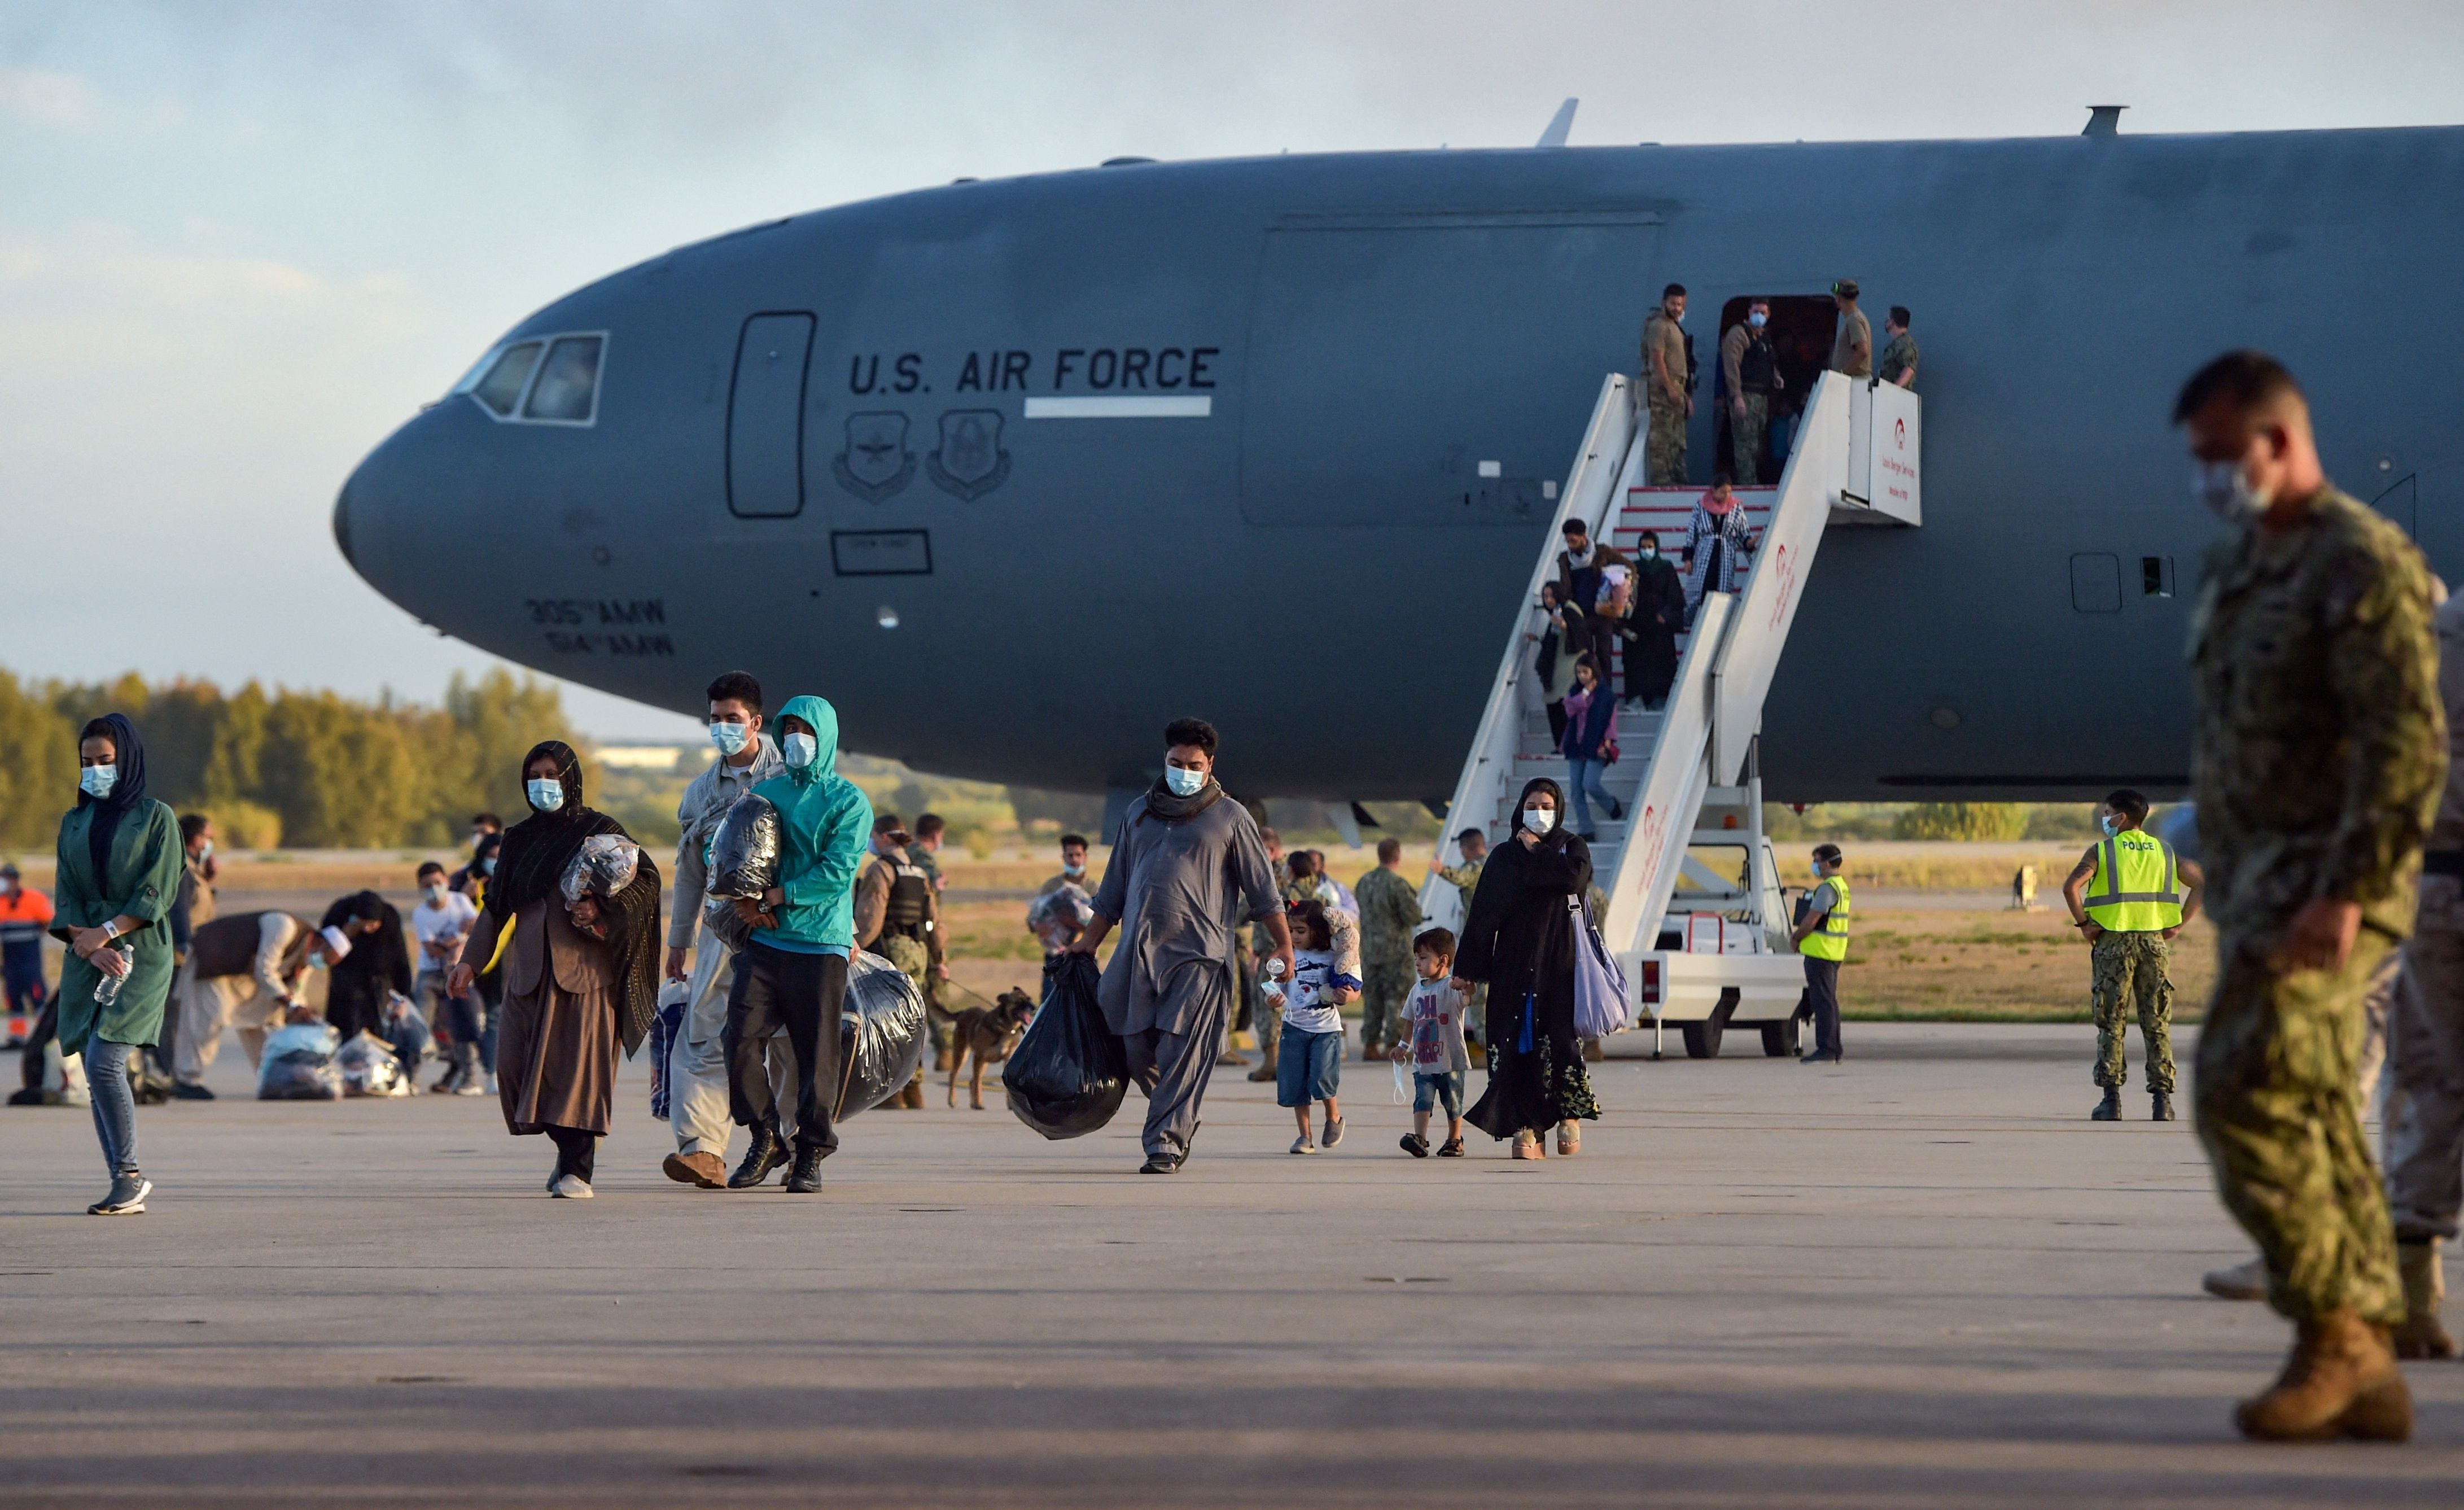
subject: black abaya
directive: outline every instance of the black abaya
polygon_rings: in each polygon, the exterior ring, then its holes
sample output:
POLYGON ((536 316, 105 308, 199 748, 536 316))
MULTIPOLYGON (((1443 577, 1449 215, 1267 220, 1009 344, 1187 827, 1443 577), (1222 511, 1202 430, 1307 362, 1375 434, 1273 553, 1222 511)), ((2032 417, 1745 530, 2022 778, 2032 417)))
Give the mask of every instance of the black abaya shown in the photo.
POLYGON ((1530 847, 1518 835, 1492 849, 1470 904, 1453 972, 1460 978, 1488 983, 1489 1080, 1485 1092, 1464 1119, 1499 1139, 1597 1115, 1573 1026, 1573 981, 1578 907, 1592 882, 1589 847, 1578 836, 1559 830, 1530 847))

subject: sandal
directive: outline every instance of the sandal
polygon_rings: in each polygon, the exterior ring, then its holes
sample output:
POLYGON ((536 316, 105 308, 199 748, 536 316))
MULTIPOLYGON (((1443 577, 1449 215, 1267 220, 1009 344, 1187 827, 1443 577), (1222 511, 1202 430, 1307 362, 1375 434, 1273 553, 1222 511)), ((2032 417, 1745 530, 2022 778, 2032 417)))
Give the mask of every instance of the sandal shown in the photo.
POLYGON ((1580 1139, 1578 1126, 1571 1120, 1560 1124, 1556 1132, 1557 1153, 1562 1156, 1573 1156, 1580 1151, 1580 1139))
POLYGON ((1537 1160, 1546 1158, 1546 1149, 1540 1140, 1528 1130, 1517 1135, 1510 1157, 1517 1160, 1537 1160))

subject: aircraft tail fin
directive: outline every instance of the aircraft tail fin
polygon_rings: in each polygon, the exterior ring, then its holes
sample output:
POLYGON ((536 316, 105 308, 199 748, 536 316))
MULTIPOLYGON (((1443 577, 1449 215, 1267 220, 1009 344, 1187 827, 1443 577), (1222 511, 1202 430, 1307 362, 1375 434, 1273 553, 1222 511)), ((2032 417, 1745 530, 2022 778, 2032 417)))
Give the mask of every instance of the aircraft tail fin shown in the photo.
POLYGON ((1538 140, 1536 146, 1542 148, 1562 147, 1566 145, 1578 102, 1577 98, 1568 98, 1561 105, 1538 140))

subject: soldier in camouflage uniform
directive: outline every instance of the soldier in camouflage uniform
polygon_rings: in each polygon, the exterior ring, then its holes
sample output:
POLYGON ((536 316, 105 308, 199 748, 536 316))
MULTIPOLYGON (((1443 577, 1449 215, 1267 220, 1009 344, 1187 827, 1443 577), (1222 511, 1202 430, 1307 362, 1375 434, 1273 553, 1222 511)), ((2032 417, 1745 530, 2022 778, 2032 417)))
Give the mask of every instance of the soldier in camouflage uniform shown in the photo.
POLYGON ((1414 887, 1400 873, 1401 841, 1391 837, 1381 840, 1377 847, 1378 866, 1362 877, 1355 889, 1360 909, 1363 979, 1362 1051, 1364 1060, 1375 1059, 1409 1034, 1402 1016, 1415 977, 1411 942, 1424 918, 1414 887))
POLYGON ((1648 427, 1646 442, 1647 482, 1653 486, 1681 486, 1686 482, 1686 429, 1693 408, 1686 349, 1682 327, 1687 294, 1682 285, 1671 283, 1665 288, 1660 307, 1646 319, 1642 334, 1639 382, 1643 385, 1648 427))
MULTIPOLYGON (((1277 1078, 1280 1010, 1274 999, 1260 989, 1256 974, 1263 961, 1273 956, 1276 951, 1265 922, 1254 922, 1245 937, 1253 1034, 1262 1051, 1261 1064, 1246 1077, 1252 1082, 1272 1083, 1277 1078)), ((1279 835, 1273 828, 1261 826, 1260 837, 1284 901, 1290 902, 1289 888, 1282 886, 1287 872, 1279 835)))
POLYGON ((2198 911, 2204 878, 2198 866, 2176 856, 2169 844, 2141 828, 2151 805, 2139 792, 2123 788, 2109 795, 2097 811, 2104 838, 2089 846, 2063 885, 2062 896, 2092 952, 2092 1008, 2099 1038, 2093 1082, 2106 1092, 2091 1119, 2109 1122, 2121 1118, 2119 1092, 2127 1080, 2123 1046, 2133 1008, 2142 1033, 2152 1120, 2174 1121, 2175 1065, 2168 1034, 2173 987, 2168 977, 2169 943, 2198 911), (2174 894, 2176 880, 2189 887, 2187 898, 2174 894))
POLYGON ((1728 405, 1732 448, 1732 478, 1738 487, 1758 487, 1772 393, 1786 387, 1768 331, 1769 301, 1757 298, 1749 303, 1745 319, 1730 327, 1722 339, 1720 351, 1723 384, 1728 405))
MULTIPOLYGON (((1444 866, 1433 856, 1432 872, 1455 886, 1460 894, 1463 919, 1469 916, 1471 901, 1485 864, 1487 846, 1485 830, 1470 826, 1455 837, 1463 863, 1455 866, 1444 866)), ((1463 1013, 1467 1049, 1476 1067, 1486 1063, 1485 1038, 1486 994, 1485 982, 1476 984, 1463 1013)))
MULTIPOLYGON (((924 870, 913 864, 908 850, 913 839, 893 813, 877 816, 871 839, 873 857, 858 877, 851 908, 855 945, 878 956, 909 975, 929 1003, 935 998, 936 983, 948 975, 938 924, 938 900, 924 870)), ((926 1066, 919 1061, 915 1074, 899 1097, 885 1105, 923 1110, 923 1078, 926 1066)))
POLYGON ((2446 771, 2447 741, 2431 625, 2432 579, 2403 533, 2329 484, 2320 466, 2306 403, 2283 367, 2256 352, 2220 358, 2189 380, 2174 409, 2199 463, 2196 492, 2230 526, 2211 554, 2191 629, 2190 661, 2197 704, 2192 777, 2220 952, 2218 983, 2199 1039, 2195 1093, 2198 1127, 2227 1208, 2255 1240, 2267 1263, 2270 1305, 2298 1324, 2296 1346, 2277 1384, 2237 1408, 2236 1425, 2261 1439, 2409 1436, 2412 1411, 2388 1333, 2406 1316, 2387 1203, 2365 1144, 2354 1080, 2363 991, 2383 959, 2412 929, 2423 843, 2446 771))

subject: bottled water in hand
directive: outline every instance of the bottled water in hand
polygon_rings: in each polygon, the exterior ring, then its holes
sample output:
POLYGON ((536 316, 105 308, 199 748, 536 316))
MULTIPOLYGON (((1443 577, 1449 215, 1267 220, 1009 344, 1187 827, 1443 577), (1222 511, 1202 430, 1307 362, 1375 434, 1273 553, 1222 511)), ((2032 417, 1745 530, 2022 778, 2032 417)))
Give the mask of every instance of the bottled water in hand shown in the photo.
MULTIPOLYGON (((116 1001, 125 979, 125 974, 115 974, 105 970, 93 996, 98 1007, 108 1007, 116 1001)), ((115 942, 105 947, 126 959, 127 952, 115 942)), ((101 969, 98 955, 98 969, 101 969)))

